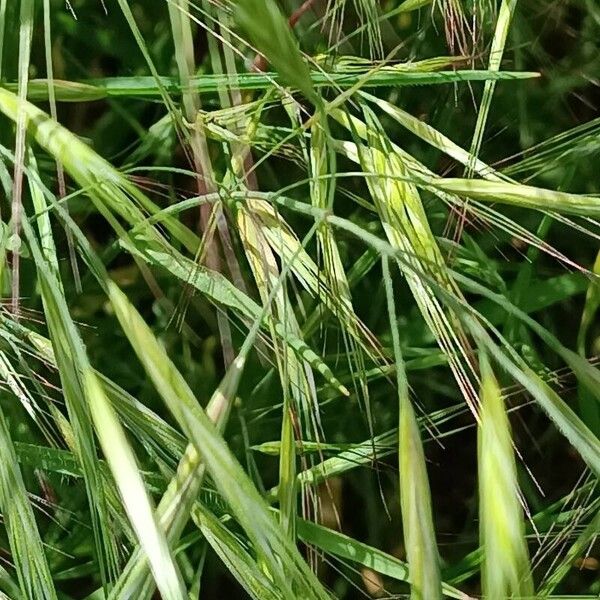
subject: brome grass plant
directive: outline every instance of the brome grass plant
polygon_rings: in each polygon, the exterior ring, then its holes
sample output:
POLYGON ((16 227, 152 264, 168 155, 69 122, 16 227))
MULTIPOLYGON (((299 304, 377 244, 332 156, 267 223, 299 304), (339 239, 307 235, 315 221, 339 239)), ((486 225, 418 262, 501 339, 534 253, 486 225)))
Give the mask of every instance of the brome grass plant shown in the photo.
POLYGON ((600 229, 599 6, 588 0, 0 0, 0 382, 0 597, 15 600, 251 598, 261 600, 384 598, 439 599, 597 599, 600 594, 600 370, 600 229))

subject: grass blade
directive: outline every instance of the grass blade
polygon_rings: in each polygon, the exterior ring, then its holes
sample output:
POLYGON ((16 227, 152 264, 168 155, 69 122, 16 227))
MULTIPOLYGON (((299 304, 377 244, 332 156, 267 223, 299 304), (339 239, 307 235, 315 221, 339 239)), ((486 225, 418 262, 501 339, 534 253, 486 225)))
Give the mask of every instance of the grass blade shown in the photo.
POLYGON ((296 594, 306 598, 325 599, 327 595, 296 549, 270 515, 263 500, 212 424, 178 371, 160 346, 147 326, 119 289, 112 283, 107 290, 116 315, 134 350, 172 414, 200 453, 219 490, 231 507, 233 513, 245 530, 284 596, 292 598, 296 594))
POLYGON ((32 600, 44 599, 55 600, 57 596, 39 532, 18 463, 15 451, 3 410, 0 408, 0 506, 8 533, 11 551, 23 597, 32 600))
POLYGON ((193 513, 194 519, 207 541, 250 596, 256 600, 277 600, 283 598, 274 587, 272 582, 251 557, 232 533, 202 504, 198 503, 193 513))
MULTIPOLYGON (((470 70, 466 71, 408 72, 400 71, 376 71, 367 77, 361 77, 353 73, 325 73, 318 71, 310 71, 310 82, 314 88, 335 88, 348 89, 360 83, 360 88, 397 87, 450 84, 492 80, 497 81, 517 81, 540 77, 536 72, 515 72, 503 71, 495 73, 487 71, 470 70)), ((184 92, 178 79, 162 76, 158 78, 146 76, 71 81, 53 80, 53 87, 57 102, 87 102, 112 97, 162 98, 163 94, 179 95, 184 92)), ((287 82, 275 73, 240 73, 235 75, 219 74, 191 78, 189 84, 191 88, 201 94, 214 94, 224 87, 238 89, 242 91, 267 90, 279 87, 287 82)), ((32 79, 29 83, 27 98, 31 101, 47 101, 49 82, 44 79, 32 79)), ((6 89, 13 92, 18 88, 14 83, 6 83, 6 89)))
MULTIPOLYGON (((19 305, 20 281, 20 234, 23 209, 22 205, 23 175, 26 150, 25 138, 26 134, 26 112, 21 108, 16 117, 16 128, 15 155, 11 211, 11 216, 13 243, 11 306, 14 313, 18 315, 19 305)), ((18 88, 19 99, 24 100, 27 96, 31 43, 34 22, 34 0, 24 0, 20 3, 19 24, 18 88)))
MULTIPOLYGON (((95 429, 117 484, 126 509, 133 525, 150 560, 157 583, 164 597, 173 600, 184 598, 185 591, 177 569, 171 557, 165 540, 154 519, 153 511, 131 449, 126 439, 121 426, 101 387, 97 377, 88 362, 85 349, 68 312, 66 301, 57 284, 55 277, 48 268, 28 224, 24 221, 24 229, 35 260, 41 284, 45 311, 68 403, 70 416, 76 426, 89 428, 91 424, 83 415, 91 412, 95 429)), ((99 497, 100 471, 89 429, 86 437, 75 429, 75 439, 79 446, 85 470, 96 489, 90 489, 90 497, 99 497)), ((106 531, 111 524, 105 512, 105 499, 100 495, 104 506, 95 506, 91 509, 98 512, 99 527, 104 538, 100 538, 100 548, 111 541, 111 537, 106 531)))
POLYGON ((312 100, 316 97, 307 64, 302 57, 287 21, 283 16, 278 6, 274 0, 246 0, 237 3, 234 13, 234 18, 237 23, 246 33, 256 48, 275 68, 285 83, 300 90, 308 98, 312 100))
POLYGON ((502 600, 508 598, 528 598, 534 595, 532 580, 516 471, 516 467, 509 422, 501 392, 485 355, 480 361, 482 378, 480 422, 478 436, 478 466, 480 510, 480 536, 484 554, 482 571, 483 590, 485 597, 491 600, 502 600))
POLYGON ((432 515, 431 498, 423 448, 418 425, 409 396, 409 390, 396 323, 395 305, 388 259, 383 258, 383 270, 389 317, 391 326, 396 368, 396 382, 398 387, 399 405, 398 445, 399 465, 400 499, 404 532, 404 543, 407 553, 410 572, 411 600, 430 600, 441 599, 442 592, 438 554, 432 515))

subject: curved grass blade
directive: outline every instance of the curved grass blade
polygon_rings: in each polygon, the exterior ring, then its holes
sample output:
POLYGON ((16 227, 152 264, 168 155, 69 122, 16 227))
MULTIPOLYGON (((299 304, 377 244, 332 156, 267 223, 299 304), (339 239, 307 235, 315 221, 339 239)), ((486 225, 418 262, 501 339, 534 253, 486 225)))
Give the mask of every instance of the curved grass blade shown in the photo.
POLYGON ((105 395, 97 377, 90 368, 84 374, 84 389, 89 399, 96 430, 105 455, 120 492, 124 504, 141 546, 146 554, 157 585, 164 599, 183 600, 186 596, 186 590, 175 562, 172 557, 163 531, 154 514, 154 510, 137 466, 134 455, 113 409, 105 395))
POLYGON ((351 131, 356 140, 356 144, 344 144, 341 149, 352 160, 360 163, 366 173, 375 175, 366 180, 390 244, 405 258, 400 264, 425 322, 448 359, 454 375, 464 397, 475 415, 477 395, 473 382, 476 376, 469 358, 470 353, 467 338, 457 317, 451 310, 444 309, 431 286, 421 273, 433 278, 450 296, 460 298, 462 294, 449 275, 446 263, 431 229, 417 189, 408 176, 406 163, 382 130, 376 118, 367 107, 362 107, 369 125, 338 110, 331 112, 332 116, 351 131), (393 179, 389 177, 390 172, 400 177, 393 179), (367 139, 367 144, 360 143, 361 138, 367 139))
MULTIPOLYGON (((206 269, 185 258, 173 247, 168 244, 156 230, 148 226, 143 210, 153 214, 159 211, 156 205, 139 190, 124 176, 79 139, 32 104, 25 102, 23 106, 27 116, 27 127, 38 143, 52 155, 59 158, 67 171, 91 197, 100 211, 114 224, 107 209, 113 211, 134 227, 139 227, 141 231, 135 238, 135 248, 127 238, 121 240, 128 250, 154 265, 160 265, 185 282, 195 287, 214 301, 235 309, 241 314, 253 320, 261 313, 260 308, 246 295, 218 273, 206 269)), ((296 338, 279 323, 274 323, 275 331, 302 359, 306 361, 344 394, 349 392, 338 382, 329 368, 303 341, 296 338)), ((169 216, 160 223, 188 250, 195 252, 199 242, 196 236, 176 219, 169 216)), ((15 121, 21 104, 15 95, 0 87, 0 111, 15 121)), ((117 226, 116 230, 119 235, 123 235, 123 230, 117 226)))
POLYGON ((580 195, 530 186, 522 184, 497 181, 475 180, 452 178, 436 178, 425 185, 444 191, 470 197, 486 202, 497 202, 519 207, 583 216, 596 217, 600 216, 600 199, 592 196, 580 195))
POLYGON ((560 431, 569 441, 578 452, 596 476, 600 476, 600 441, 587 427, 557 393, 534 372, 520 359, 512 353, 511 359, 495 344, 483 327, 470 316, 465 316, 464 320, 481 346, 485 348, 489 356, 495 360, 511 377, 528 391, 560 431))
MULTIPOLYGON (((165 248, 143 236, 136 236, 132 244, 125 243, 127 249, 131 252, 138 255, 150 264, 163 267, 182 281, 188 283, 206 295, 212 300, 232 308, 240 315, 254 321, 262 312, 260 307, 250 298, 221 275, 205 268, 182 256, 173 247, 165 248)), ((345 395, 349 395, 348 391, 335 377, 332 371, 322 360, 306 343, 284 327, 282 323, 274 320, 273 325, 275 333, 300 357, 309 364, 332 385, 338 389, 345 395)), ((268 328, 272 320, 268 315, 264 319, 264 325, 268 328)))
MULTIPOLYGON (((369 545, 363 543, 341 533, 303 519, 298 519, 298 535, 303 541, 323 551, 341 558, 367 567, 377 572, 397 580, 409 582, 410 578, 408 565, 404 562, 395 557, 369 545)), ((442 582, 442 589, 444 596, 461 600, 470 600, 469 596, 451 585, 442 582)))
MULTIPOLYGON (((193 444, 189 444, 168 487, 157 508, 157 518, 166 534, 170 544, 175 545, 191 515, 198 525, 199 515, 204 513, 197 501, 205 471, 201 457, 193 444)), ((222 382, 213 394, 206 408, 206 413, 219 431, 223 429, 228 419, 230 410, 242 375, 247 356, 252 348, 259 330, 260 320, 257 320, 233 363, 229 368, 222 382)), ((136 548, 111 593, 111 597, 121 600, 126 597, 140 599, 150 597, 154 590, 147 573, 147 564, 141 551, 136 548)), ((220 540, 226 547, 221 549, 226 558, 230 545, 227 540, 220 540)), ((213 527, 213 538, 219 538, 213 527)))
POLYGON ((300 242, 289 225, 273 206, 255 193, 250 193, 243 204, 239 204, 239 210, 246 210, 251 214, 271 248, 292 271, 306 290, 319 300, 334 314, 350 335, 375 362, 382 357, 379 344, 375 337, 358 317, 353 308, 348 284, 342 266, 337 247, 330 227, 326 221, 320 221, 317 230, 317 235, 323 250, 325 265, 324 273, 325 279, 314 261, 300 242))
MULTIPOLYGON (((473 164, 487 180, 439 177, 419 164, 420 163, 393 144, 394 151, 405 158, 409 173, 405 178, 416 185, 435 192, 439 191, 469 197, 488 203, 496 202, 524 208, 593 217, 600 215, 600 199, 593 196, 580 195, 521 184, 500 176, 480 161, 473 164)), ((433 129, 413 121, 407 113, 390 109, 382 100, 376 103, 398 121, 434 145, 463 163, 468 160, 471 155, 433 129)), ((334 111, 331 115, 364 140, 368 137, 369 131, 361 121, 340 111, 334 111)), ((354 143, 344 142, 336 145, 337 150, 354 160, 359 161, 359 149, 354 143)), ((390 169, 387 176, 398 179, 398 173, 390 169)))
MULTIPOLYGON (((158 207, 107 161, 96 153, 80 139, 32 104, 19 98, 7 90, 0 88, 0 111, 16 123, 21 110, 24 115, 27 130, 44 149, 55 158, 59 159, 72 178, 96 201, 106 205, 132 225, 136 225, 145 220, 144 210, 152 214, 158 211, 158 207)), ((189 250, 195 252, 197 245, 197 238, 191 231, 174 219, 167 218, 162 221, 163 226, 181 243, 189 250)))

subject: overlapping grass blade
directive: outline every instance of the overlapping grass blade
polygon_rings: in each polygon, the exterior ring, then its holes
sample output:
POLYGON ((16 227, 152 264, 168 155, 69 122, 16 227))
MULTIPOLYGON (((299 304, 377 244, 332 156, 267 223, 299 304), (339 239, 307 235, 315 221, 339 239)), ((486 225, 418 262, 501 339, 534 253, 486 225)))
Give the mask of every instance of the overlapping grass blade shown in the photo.
MULTIPOLYGON (((369 94, 362 94, 368 99, 373 102, 401 124, 429 143, 438 148, 465 165, 472 163, 472 169, 486 179, 467 179, 440 177, 434 174, 405 152, 393 145, 394 151, 405 157, 410 174, 409 178, 417 186, 436 191, 470 197, 487 203, 497 202, 513 206, 583 216, 597 216, 600 212, 600 200, 592 196, 580 195, 521 184, 503 176, 480 160, 473 162, 472 155, 435 129, 412 116, 405 111, 369 94)), ((369 132, 356 119, 351 117, 355 132, 365 140, 369 132)), ((337 145, 338 149, 352 155, 353 146, 346 142, 343 146, 337 145)), ((397 173, 389 172, 388 177, 397 177, 397 173)), ((338 116, 348 121, 348 117, 338 116)))
MULTIPOLYGON (((200 528, 201 515, 208 519, 203 508, 197 501, 205 470, 199 452, 193 444, 189 444, 179 463, 177 471, 172 478, 158 506, 156 515, 172 546, 178 540, 188 519, 192 516, 200 528)), ((221 384, 215 391, 206 408, 207 415, 219 431, 223 429, 227 421, 248 354, 253 346, 260 327, 260 318, 254 324, 236 358, 229 368, 221 384)), ((148 577, 148 568, 143 554, 137 549, 132 555, 111 593, 115 599, 124 597, 139 598, 149 597, 153 591, 152 583, 148 577)), ((234 567, 234 574, 239 572, 239 566, 231 557, 231 542, 223 530, 211 521, 206 526, 212 533, 212 540, 219 544, 220 555, 225 558, 230 557, 229 563, 234 567), (219 533, 223 533, 225 539, 219 540, 219 533)), ((249 568, 245 553, 242 557, 242 571, 249 568)), ((103 286, 108 286, 108 276, 101 281, 103 286)), ((88 249, 87 254, 91 260, 96 260, 88 249)))
MULTIPOLYGON (((11 304, 13 312, 18 313, 19 309, 20 279, 20 263, 21 223, 23 211, 22 201, 23 185, 23 176, 26 152, 26 112, 22 109, 17 112, 15 121, 16 125, 15 154, 11 207, 12 244, 13 253, 11 272, 11 304)), ((27 96, 32 36, 34 24, 34 0, 25 0, 20 3, 19 24, 18 80, 17 85, 19 99, 24 100, 27 96)))
POLYGON ((419 273, 429 274, 449 293, 460 297, 460 292, 448 274, 444 259, 431 230, 417 190, 408 177, 405 163, 378 126, 376 117, 365 108, 365 114, 370 121, 369 125, 340 111, 334 111, 331 115, 351 130, 357 142, 351 147, 345 144, 341 147, 348 157, 360 163, 366 172, 377 176, 366 178, 387 236, 392 246, 407 257, 407 265, 401 265, 424 320, 447 356, 456 379, 466 401, 474 412, 477 400, 473 382, 474 374, 468 358, 469 352, 465 334, 455 315, 446 313, 432 289, 419 273), (392 179, 388 177, 391 172, 407 179, 392 179), (368 145, 360 142, 361 136, 368 140, 368 145))
POLYGON ((282 596, 273 585, 273 583, 257 564, 255 560, 250 556, 237 538, 203 504, 198 503, 194 515, 195 521, 208 542, 237 580, 244 588, 249 595, 256 600, 279 600, 282 596))
MULTIPOLYGON (((509 28, 517 2, 517 0, 502 0, 498 15, 495 31, 491 46, 488 67, 489 71, 494 72, 499 71, 506 43, 509 28)), ((474 163, 477 159, 480 151, 494 91, 496 85, 495 81, 490 80, 485 83, 482 99, 478 111, 476 124, 471 145, 470 152, 471 159, 467 171, 467 176, 469 176, 473 169, 474 163)))
MULTIPOLYGON (((74 180, 95 200, 104 204, 133 225, 144 221, 144 211, 154 213, 157 209, 156 205, 139 190, 107 161, 102 158, 80 139, 29 102, 23 101, 7 90, 0 88, 0 111, 16 123, 20 110, 24 113, 24 122, 29 134, 52 156, 60 159, 64 167, 74 180)), ((191 231, 175 220, 168 218, 161 224, 186 248, 194 252, 197 245, 197 238, 191 231)))
POLYGON ((40 251, 27 221, 23 221, 24 231, 36 262, 44 304, 44 309, 60 375, 70 423, 72 427, 74 446, 85 475, 86 489, 89 500, 95 545, 102 579, 105 584, 114 578, 117 568, 117 542, 111 529, 107 509, 107 503, 98 464, 94 442, 92 423, 80 374, 85 371, 79 361, 84 361, 85 352, 66 308, 65 301, 57 285, 53 274, 40 251))
POLYGON ((503 179, 502 175, 493 168, 471 154, 442 133, 424 121, 416 117, 399 107, 383 99, 366 92, 361 92, 361 96, 375 105, 401 125, 429 144, 445 153, 465 166, 470 165, 470 169, 482 177, 493 180, 503 179))
MULTIPOLYGON (((168 248, 149 240, 143 236, 135 236, 133 245, 125 243, 125 247, 133 253, 138 255, 152 265, 162 267, 182 281, 187 283, 208 296, 211 300, 236 310, 244 318, 253 320, 262 314, 261 308, 252 300, 221 275, 217 273, 210 271, 179 254, 172 246, 168 248)), ((323 361, 306 343, 284 327, 280 321, 274 321, 273 327, 278 336, 289 345, 292 350, 318 372, 332 385, 340 390, 344 395, 348 395, 348 391, 337 379, 331 370, 323 361)), ((268 328, 272 320, 268 315, 264 317, 264 326, 268 328)))
POLYGON ((156 523, 150 501, 137 467, 134 456, 112 407, 87 359, 85 348, 70 317, 65 298, 56 282, 56 275, 50 271, 28 224, 24 221, 24 229, 36 263, 49 330, 61 377, 73 428, 75 442, 88 480, 90 498, 95 498, 103 504, 92 507, 92 511, 97 512, 99 533, 96 542, 100 548, 111 541, 112 536, 107 532, 111 522, 107 515, 99 468, 91 433, 90 412, 93 425, 118 487, 125 507, 133 526, 148 557, 158 586, 164 597, 176 600, 186 595, 184 587, 163 535, 156 523))
MULTIPOLYGON (((596 277, 589 282, 583 311, 577 339, 577 346, 579 354, 584 357, 586 356, 586 344, 589 331, 592 324, 600 307, 600 251, 597 255, 593 268, 593 272, 596 277)), ((589 384, 586 388, 581 386, 578 391, 580 409, 584 420, 593 432, 600 436, 600 406, 594 396, 595 387, 591 390, 589 384)))
MULTIPOLYGON (((311 437, 315 424, 319 422, 319 410, 316 399, 314 382, 312 376, 294 356, 289 356, 285 347, 280 348, 274 330, 271 331, 283 394, 283 407, 279 475, 279 500, 281 508, 281 522, 283 527, 293 540, 294 536, 297 500, 296 477, 296 457, 294 449, 294 421, 299 422, 300 427, 311 437)), ((268 307, 273 317, 296 336, 301 337, 300 328, 294 315, 290 308, 290 303, 285 288, 278 285, 280 277, 278 265, 261 229, 257 224, 254 212, 241 205, 237 212, 238 230, 264 306, 268 307), (274 290, 276 292, 273 300, 270 304, 269 299, 274 290)))
POLYGON ((282 215, 258 193, 251 193, 240 206, 239 210, 251 212, 256 223, 273 252, 277 254, 285 264, 289 264, 291 270, 306 290, 328 308, 348 330, 349 335, 374 362, 381 359, 379 345, 375 337, 357 316, 353 308, 348 284, 342 269, 338 250, 330 227, 325 220, 321 221, 317 229, 317 236, 323 249, 325 265, 323 275, 319 271, 317 265, 300 242, 282 215))
MULTIPOLYGON (((131 247, 127 238, 122 240, 129 250, 151 264, 164 267, 177 277, 206 294, 213 301, 233 308, 246 317, 253 320, 261 313, 260 309, 249 297, 218 273, 209 270, 184 257, 173 247, 168 244, 157 230, 148 226, 144 212, 156 213, 157 206, 139 190, 129 180, 75 136, 32 105, 25 102, 28 130, 51 155, 59 157, 66 170, 90 196, 100 211, 113 223, 107 210, 112 211, 142 231, 134 237, 135 246, 131 247)), ((336 387, 345 390, 337 381, 330 369, 304 342, 285 330, 280 323, 274 323, 275 331, 304 360, 310 364, 336 387)), ((199 241, 193 233, 178 221, 168 215, 160 222, 183 246, 192 252, 196 251, 199 241)), ((17 97, 5 90, 0 89, 0 110, 12 119, 16 119, 20 103, 17 97)), ((123 234, 123 230, 117 226, 117 233, 123 234)))
POLYGON ((600 442, 568 405, 558 394, 531 369, 512 351, 509 357, 496 345, 482 326, 470 317, 465 317, 465 321, 480 345, 485 348, 489 356, 501 366, 511 377, 528 391, 556 426, 578 452, 596 476, 600 473, 600 442))
POLYGON ((245 530, 284 597, 288 597, 327 598, 327 595, 296 549, 270 515, 262 498, 202 409, 182 377, 158 343, 148 327, 115 284, 109 284, 108 293, 117 317, 146 371, 171 412, 185 433, 200 453, 217 487, 230 506, 233 513, 245 530))
POLYGON ((564 557, 542 584, 538 592, 539 597, 544 598, 549 598, 552 593, 572 568, 576 560, 582 557, 586 557, 591 547, 597 539, 600 528, 600 511, 597 510, 589 523, 577 537, 573 544, 569 548, 564 557))
MULTIPOLYGON (((156 457, 158 465, 165 461, 169 464, 174 464, 184 451, 185 447, 185 439, 181 434, 146 406, 134 398, 114 382, 102 374, 96 371, 98 377, 108 398, 112 403, 120 418, 128 429, 135 435, 148 451, 150 455, 156 457)), ((44 362, 53 369, 57 368, 57 364, 51 341, 20 323, 8 318, 4 315, 0 315, 1 329, 3 337, 8 335, 10 340, 16 344, 24 343, 29 354, 44 362)))
MULTIPOLYGON (((558 428, 578 451, 593 471, 597 473, 600 466, 600 444, 596 438, 552 388, 527 366, 521 358, 513 351, 507 356, 498 348, 482 325, 466 314, 461 314, 461 319, 468 325, 468 329, 480 340, 484 341, 490 355, 520 384, 534 397, 558 428)), ((330 217, 330 221, 368 243, 384 255, 395 256, 399 259, 406 260, 401 251, 375 237, 360 230, 353 225, 337 217, 330 217)), ((590 377, 594 380, 598 375, 590 372, 591 365, 584 366, 578 360, 570 364, 577 366, 578 372, 584 373, 584 379, 590 377)), ((518 309, 502 298, 500 302, 515 314, 519 313, 518 309)), ((445 299, 452 305, 456 305, 458 299, 444 293, 445 299)), ((573 354, 563 348, 561 351, 566 359, 574 360, 573 354)), ((453 277, 464 282, 465 278, 454 273, 453 277)), ((542 334, 546 341, 551 341, 546 334, 542 334)), ((424 275, 425 282, 430 279, 430 275, 424 275)), ((483 288, 471 282, 479 291, 483 288)), ((535 328, 540 333, 539 325, 535 328)), ((500 299, 499 295, 492 295, 500 299)), ((561 348, 560 344, 555 348, 561 348)))
MULTIPOLYGON (((408 564, 395 557, 369 545, 336 531, 327 528, 315 523, 298 518, 298 535, 304 541, 326 552, 345 560, 362 565, 384 575, 400 581, 410 581, 408 564)), ((468 599, 464 593, 450 585, 442 583, 443 596, 464 600, 468 599)))
POLYGON ((371 594, 411 592, 413 597, 533 597, 532 567, 541 598, 570 591, 585 599, 598 590, 591 569, 597 566, 588 551, 598 530, 600 376, 596 354, 597 275, 589 268, 600 239, 596 160, 600 119, 589 119, 598 64, 593 53, 600 17, 592 0, 554 5, 550 15, 514 0, 327 0, 130 1, 98 2, 89 12, 78 2, 0 0, 0 109, 5 127, 0 144, 0 193, 7 209, 0 232, 0 285, 4 296, 19 297, 19 319, 0 306, 0 377, 4 394, 0 422, 2 533, 10 564, 0 570, 0 596, 20 600, 88 594, 91 600, 199 597, 240 584, 249 597, 272 600, 352 595, 361 581, 371 594), (66 277, 63 230, 76 239, 84 264, 82 286, 66 277), (463 56, 422 58, 440 47, 439 25, 463 56), (481 502, 479 519, 471 519, 477 500, 465 456, 478 460, 481 502), (516 70, 500 71, 502 53, 511 46, 516 70), (428 476, 442 496, 433 520, 428 476), (522 450, 522 461, 515 461, 508 415, 522 450), (482 55, 491 46, 487 70, 468 70, 482 55), (453 215, 460 214, 460 234, 446 240, 453 215), (30 243, 19 239, 20 200, 28 216, 21 227, 30 243), (478 158, 488 133, 490 165, 478 158), (456 443, 460 460, 446 473, 456 443), (224 429, 231 406, 237 422, 224 429), (203 237, 193 230, 198 210, 203 237), (399 473, 391 464, 398 451, 399 473))

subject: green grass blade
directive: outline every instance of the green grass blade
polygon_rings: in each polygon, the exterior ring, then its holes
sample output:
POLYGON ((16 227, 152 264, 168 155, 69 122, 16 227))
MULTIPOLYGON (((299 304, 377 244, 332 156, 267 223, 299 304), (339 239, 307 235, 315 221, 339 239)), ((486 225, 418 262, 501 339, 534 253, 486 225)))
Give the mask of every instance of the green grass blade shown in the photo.
POLYGON ((482 177, 497 180, 503 177, 491 167, 480 160, 451 140, 445 135, 424 121, 416 117, 399 107, 385 100, 365 92, 360 95, 378 107, 398 123, 429 144, 443 152, 465 166, 471 165, 470 169, 482 177))
POLYGON ((474 373, 468 358, 469 351, 467 339, 456 314, 442 306, 426 277, 430 277, 452 297, 461 298, 460 291, 449 275, 444 257, 433 234, 418 191, 408 175, 407 162, 383 132, 376 118, 368 108, 363 107, 368 124, 341 111, 333 111, 332 116, 351 131, 357 144, 344 143, 341 148, 351 160, 357 161, 370 176, 365 178, 389 242, 404 259, 400 264, 425 322, 448 359, 453 373, 466 401, 474 413, 477 396, 473 381, 474 373), (367 140, 367 144, 359 143, 362 138, 367 140), (397 177, 389 178, 391 172, 397 177))
POLYGON ((89 369, 85 372, 84 389, 90 402, 95 428, 112 473, 115 479, 127 512, 138 537, 140 544, 147 556, 154 578, 163 598, 177 600, 186 598, 186 590, 176 565, 171 554, 164 534, 154 514, 154 510, 137 466, 134 455, 113 409, 105 395, 96 375, 89 369))
POLYGON ((158 391, 183 430, 199 451, 217 487, 230 506, 236 518, 244 528, 284 596, 292 598, 296 593, 302 597, 325 599, 327 595, 296 549, 270 515, 263 500, 212 424, 178 371, 160 346, 147 326, 123 294, 114 284, 109 284, 109 296, 117 317, 132 346, 158 391))
MULTIPOLYGON (((374 570, 379 573, 400 581, 409 581, 409 569, 407 564, 395 557, 369 545, 341 533, 303 519, 298 519, 298 535, 304 541, 323 551, 374 570)), ((462 600, 466 600, 467 596, 463 592, 452 586, 442 583, 443 596, 462 600)))
POLYGON ((282 596, 273 585, 273 583, 242 546, 237 538, 202 504, 198 503, 193 513, 194 520, 208 542, 237 580, 244 588, 249 595, 256 600, 279 600, 282 596))
POLYGON ((275 68, 285 83, 300 90, 308 98, 312 100, 316 97, 307 64, 303 59, 288 23, 274 0, 246 0, 237 3, 234 12, 234 18, 238 25, 249 37, 255 47, 275 68))
POLYGON ((409 390, 396 322, 396 314, 394 296, 388 258, 383 258, 383 273, 396 367, 396 383, 398 387, 399 409, 398 442, 400 499, 405 544, 410 572, 411 600, 430 600, 441 599, 442 592, 438 554, 431 505, 431 496, 423 448, 418 425, 409 395, 409 390))
MULTIPOLYGON (((365 78, 353 73, 325 73, 318 71, 311 71, 309 80, 314 88, 334 88, 349 89, 359 83, 361 88, 398 87, 451 84, 464 82, 499 81, 517 81, 540 77, 536 72, 516 72, 504 71, 495 73, 477 70, 459 71, 415 72, 378 70, 365 78)), ((178 79, 161 76, 158 80, 154 77, 138 76, 114 78, 94 79, 79 81, 66 81, 54 79, 52 83, 57 102, 87 102, 112 97, 162 98, 164 91, 172 95, 179 95, 184 92, 178 79)), ((235 75, 222 74, 216 75, 209 74, 190 79, 190 88, 201 94, 214 94, 224 87, 233 87, 242 91, 265 90, 287 83, 275 73, 240 73, 235 75)), ((44 79, 33 79, 29 81, 27 98, 31 101, 48 101, 48 81, 44 79)), ((5 87, 9 91, 16 91, 16 85, 8 82, 5 87)))
MULTIPOLYGON (((163 248, 140 235, 134 239, 135 246, 127 246, 133 253, 137 253, 150 264, 164 268, 182 281, 189 284, 208 296, 211 300, 236 310, 238 314, 253 321, 262 314, 261 308, 250 298, 220 274, 210 271, 179 255, 174 248, 163 248)), ((336 378, 331 370, 315 352, 302 340, 278 321, 273 322, 268 315, 264 320, 264 324, 267 329, 272 322, 275 331, 280 339, 286 342, 296 354, 310 365, 326 379, 329 383, 340 390, 344 395, 348 395, 348 391, 336 378)))
POLYGON ((80 375, 85 370, 79 361, 84 361, 85 351, 66 308, 66 302, 55 280, 55 274, 50 269, 40 251, 28 222, 24 219, 23 224, 25 233, 36 264, 39 278, 45 314, 60 376, 70 424, 72 428, 74 446, 84 472, 92 519, 92 523, 100 573, 105 584, 113 578, 116 571, 117 556, 115 535, 110 529, 110 521, 107 511, 107 502, 95 449, 92 424, 80 375))
POLYGON ((600 199, 592 196, 581 195, 535 187, 517 183, 477 180, 446 178, 440 178, 430 181, 431 187, 444 191, 480 200, 484 202, 498 202, 518 207, 583 216, 596 217, 600 216, 600 199))
POLYGON ((573 544, 569 548, 564 557, 559 564, 555 566, 551 573, 542 584, 538 592, 538 597, 543 598, 550 598, 552 593, 573 567, 577 559, 588 555, 592 546, 597 539, 600 528, 600 511, 597 510, 589 523, 577 537, 573 544))
MULTIPOLYGON (((494 35, 491 47, 488 68, 491 72, 495 72, 499 71, 506 43, 509 28, 517 2, 517 0, 502 0, 499 12, 494 35)), ((474 164, 479 154, 488 117, 492 99, 495 88, 495 81, 490 80, 485 83, 481 102, 477 116, 477 120, 470 150, 471 159, 466 174, 467 178, 474 169, 474 164)))
MULTIPOLYGON (((11 207, 12 244, 13 248, 11 291, 11 304, 13 312, 18 314, 19 308, 20 282, 20 247, 21 221, 23 217, 23 206, 22 201, 24 170, 26 151, 26 112, 21 108, 15 118, 16 128, 15 155, 11 207)), ((18 81, 17 86, 19 99, 24 100, 27 96, 32 37, 34 22, 34 0, 24 0, 20 3, 19 24, 18 81)), ((0 43, 4 42, 3 38, 0 43)))
POLYGON ((14 562, 23 597, 32 600, 44 599, 55 600, 57 597, 43 545, 23 480, 3 410, 0 407, 0 505, 10 544, 12 561, 14 562))
POLYGON ((468 317, 466 321, 473 334, 494 360, 521 385, 528 391, 556 426, 578 452, 597 477, 600 473, 600 442, 568 405, 561 399, 559 395, 521 360, 514 362, 500 350, 480 324, 468 317))
MULTIPOLYGON (((577 346, 578 352, 582 357, 586 357, 586 346, 588 334, 600 307, 600 251, 597 255, 593 268, 593 272, 596 277, 589 282, 577 338, 577 346)), ((578 391, 580 411, 583 419, 590 428, 596 435, 600 436, 600 406, 594 397, 594 392, 596 388, 590 389, 589 384, 587 388, 580 386, 578 391)))
MULTIPOLYGON (((85 348, 70 317, 65 298, 56 282, 56 276, 48 268, 28 224, 24 221, 24 229, 35 260, 41 284, 45 311, 69 408, 69 415, 75 426, 75 438, 88 479, 93 478, 90 484, 90 498, 98 498, 100 491, 92 489, 91 485, 100 486, 100 471, 94 448, 90 443, 93 439, 84 415, 90 412, 95 429, 115 479, 128 514, 152 565, 154 576, 164 597, 176 600, 184 597, 185 591, 176 566, 170 556, 166 542, 154 519, 152 507, 136 465, 133 453, 126 439, 121 426, 101 387, 99 382, 87 359, 85 348), (76 430, 83 425, 87 429, 87 437, 76 430), (64 352, 64 360, 59 358, 64 352)), ((111 539, 106 531, 111 525, 103 507, 94 506, 92 510, 98 511, 99 527, 106 537, 101 543, 110 543, 111 539)))
MULTIPOLYGON (((151 264, 164 267, 177 277, 208 295, 211 300, 237 310, 239 314, 254 320, 262 311, 249 297, 218 273, 209 270, 180 255, 176 249, 166 243, 157 230, 148 227, 143 211, 157 213, 157 206, 133 185, 129 180, 75 136, 33 105, 26 102, 23 105, 27 115, 27 127, 39 144, 55 157, 59 158, 67 171, 92 198, 101 212, 108 217, 107 209, 113 211, 132 225, 142 230, 135 237, 136 246, 132 247, 127 239, 122 240, 129 250, 151 264)), ((300 358, 308 363, 343 393, 348 392, 337 380, 330 369, 306 344, 284 328, 281 323, 274 323, 275 330, 300 358)), ((192 232, 171 216, 161 222, 170 233, 190 251, 195 252, 198 244, 198 239, 192 232)), ((0 88, 0 110, 12 119, 16 120, 20 103, 15 95, 0 88)), ((117 228, 117 233, 122 234, 122 228, 117 228)))
POLYGON ((497 600, 533 597, 534 593, 523 519, 510 426, 501 392, 485 356, 480 361, 482 376, 481 405, 478 444, 478 459, 480 534, 484 555, 482 573, 483 591, 486 598, 497 600))
MULTIPOLYGON (((189 444, 179 463, 178 467, 158 505, 156 516, 167 537, 170 544, 174 545, 180 537, 187 522, 192 515, 198 524, 197 513, 202 511, 197 502, 205 471, 201 457, 193 444, 189 444)), ((252 347, 259 329, 259 321, 254 326, 232 365, 229 368, 223 380, 213 394, 206 408, 206 413, 219 431, 223 429, 228 419, 231 408, 243 371, 247 355, 252 347)), ((111 593, 115 599, 130 598, 141 598, 149 596, 153 590, 148 577, 148 567, 144 556, 139 549, 135 549, 111 593)), ((223 552, 227 557, 230 544, 225 539, 223 552)), ((213 537, 218 540, 218 535, 213 532, 213 537)))

